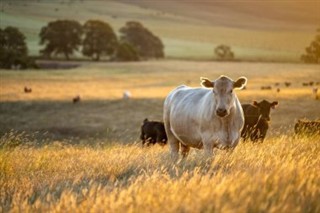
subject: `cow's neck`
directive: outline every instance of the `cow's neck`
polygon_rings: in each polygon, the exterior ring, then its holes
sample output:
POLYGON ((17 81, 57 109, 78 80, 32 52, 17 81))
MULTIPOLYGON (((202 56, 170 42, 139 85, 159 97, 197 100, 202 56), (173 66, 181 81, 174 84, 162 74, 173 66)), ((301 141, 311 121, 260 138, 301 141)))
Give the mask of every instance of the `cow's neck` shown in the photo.
POLYGON ((232 107, 230 110, 230 114, 227 116, 223 118, 218 118, 220 119, 220 123, 223 130, 226 134, 226 136, 225 134, 227 140, 230 140, 231 135, 231 131, 234 119, 235 111, 236 110, 235 107, 232 107))

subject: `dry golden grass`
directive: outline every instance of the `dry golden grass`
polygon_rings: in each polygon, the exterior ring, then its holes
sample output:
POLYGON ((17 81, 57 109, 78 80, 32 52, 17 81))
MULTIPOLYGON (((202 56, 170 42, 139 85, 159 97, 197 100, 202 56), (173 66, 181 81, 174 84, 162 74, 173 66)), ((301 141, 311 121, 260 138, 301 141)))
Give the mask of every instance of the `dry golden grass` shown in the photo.
POLYGON ((320 186, 320 147, 320 137, 306 138, 293 138, 293 124, 299 118, 315 119, 320 117, 319 102, 312 97, 311 87, 302 87, 301 82, 319 81, 319 66, 288 64, 189 62, 173 61, 156 61, 137 63, 117 63, 99 64, 83 63, 81 67, 73 70, 9 71, 0 71, 0 208, 0 212, 200 212, 320 212, 320 186), (214 79, 223 73, 233 78, 245 75, 248 79, 248 89, 236 92, 242 103, 265 99, 279 101, 279 107, 273 111, 271 127, 263 144, 242 143, 232 152, 217 150, 213 159, 204 159, 202 150, 192 150, 187 159, 176 164, 171 162, 168 147, 155 146, 143 149, 138 142, 140 124, 145 117, 157 120, 162 119, 162 104, 167 93, 180 83, 198 87, 200 75, 214 79), (260 90, 260 86, 273 85, 277 82, 281 83, 281 92, 260 90), (121 100, 123 90, 130 90, 134 97, 129 100, 121 100), (71 98, 78 94, 83 98, 79 104, 71 104, 71 98), (29 94, 23 93, 23 86, 32 87, 33 92, 29 94), (287 88, 282 84, 286 81, 292 82, 292 86, 287 88))
POLYGON ((198 150, 192 150, 187 159, 175 164, 171 162, 167 148, 156 146, 148 148, 143 148, 138 145, 117 145, 101 147, 64 146, 56 143, 52 145, 38 149, 21 146, 14 149, 0 149, 0 211, 25 212, 175 212, 308 212, 320 212, 320 184, 320 161, 319 156, 320 148, 319 137, 313 138, 296 138, 283 136, 275 139, 266 140, 264 144, 241 144, 232 152, 216 150, 214 159, 202 159, 203 152, 198 150))

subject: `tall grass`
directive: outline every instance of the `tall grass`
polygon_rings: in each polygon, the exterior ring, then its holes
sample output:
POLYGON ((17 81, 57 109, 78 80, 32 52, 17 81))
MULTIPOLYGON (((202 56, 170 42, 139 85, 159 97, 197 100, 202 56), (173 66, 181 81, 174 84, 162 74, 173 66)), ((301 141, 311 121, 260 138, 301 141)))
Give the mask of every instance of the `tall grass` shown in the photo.
MULTIPOLYGON (((187 159, 176 163, 171 162, 168 149, 158 146, 143 148, 139 144, 127 145, 116 145, 100 147, 72 146, 62 145, 56 142, 51 145, 40 148, 35 148, 21 144, 13 148, 8 147, 0 149, 0 211, 25 212, 129 212, 320 212, 320 160, 319 156, 320 148, 319 137, 309 138, 296 138, 285 136, 268 139, 264 144, 253 144, 249 143, 241 144, 232 152, 216 150, 213 159, 204 159, 202 150, 192 150, 187 159)), ((20 140, 14 137, 11 141, 20 140)))

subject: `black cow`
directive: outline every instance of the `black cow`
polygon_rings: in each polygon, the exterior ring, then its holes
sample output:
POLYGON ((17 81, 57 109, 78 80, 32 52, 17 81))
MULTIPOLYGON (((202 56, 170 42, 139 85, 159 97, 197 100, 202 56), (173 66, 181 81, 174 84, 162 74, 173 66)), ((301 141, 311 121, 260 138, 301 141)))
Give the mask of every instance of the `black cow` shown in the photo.
POLYGON ((81 99, 79 95, 75 96, 72 100, 73 103, 75 104, 81 101, 81 99))
POLYGON ((268 122, 270 121, 270 108, 274 109, 278 104, 277 100, 271 103, 265 100, 264 100, 260 102, 259 103, 255 101, 254 100, 253 104, 242 104, 243 112, 244 110, 245 123, 241 133, 241 137, 243 137, 245 142, 249 137, 253 142, 263 141, 266 135, 269 126, 268 122))
POLYGON ((298 120, 294 127, 295 133, 295 134, 299 135, 303 134, 311 136, 312 135, 320 135, 320 120, 316 121, 302 120, 298 120))
POLYGON ((141 127, 141 133, 140 138, 142 141, 142 145, 146 144, 148 145, 158 143, 161 145, 165 145, 167 142, 167 136, 165 131, 164 124, 163 122, 155 121, 150 121, 146 118, 143 122, 142 126, 141 127))
POLYGON ((24 92, 27 93, 31 93, 32 92, 32 88, 29 88, 25 86, 24 88, 24 92))

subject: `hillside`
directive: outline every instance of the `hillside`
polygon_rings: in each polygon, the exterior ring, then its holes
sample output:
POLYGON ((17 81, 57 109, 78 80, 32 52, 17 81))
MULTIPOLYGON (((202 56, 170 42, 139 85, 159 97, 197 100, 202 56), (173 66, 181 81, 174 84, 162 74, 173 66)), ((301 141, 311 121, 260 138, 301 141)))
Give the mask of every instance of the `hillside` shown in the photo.
POLYGON ((40 48, 38 34, 42 26, 45 26, 50 21, 58 19, 76 19, 82 23, 90 19, 100 19, 110 23, 116 31, 128 21, 133 20, 140 21, 163 39, 166 47, 165 52, 169 58, 211 59, 213 54, 213 47, 222 43, 231 45, 238 59, 255 60, 273 60, 298 61, 301 54, 314 36, 320 21, 320 16, 318 12, 320 1, 252 1, 246 2, 224 1, 144 1, 140 0, 132 1, 121 0, 117 1, 50 1, 40 0, 18 1, 1 0, 1 28, 9 25, 18 27, 26 34, 29 48, 31 54, 37 54, 40 48))

